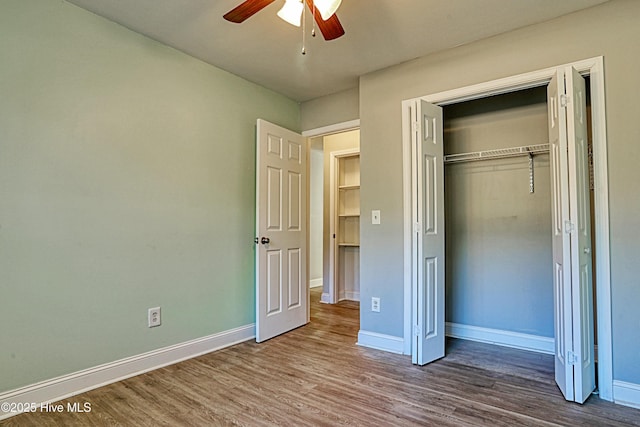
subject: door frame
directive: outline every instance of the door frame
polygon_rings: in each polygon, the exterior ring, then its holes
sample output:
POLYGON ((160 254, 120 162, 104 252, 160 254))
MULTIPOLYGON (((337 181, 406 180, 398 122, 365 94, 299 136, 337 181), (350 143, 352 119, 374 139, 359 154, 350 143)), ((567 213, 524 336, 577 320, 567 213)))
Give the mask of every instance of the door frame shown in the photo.
POLYGON ((610 259, 610 232, 608 172, 604 72, 604 57, 600 56, 504 78, 427 95, 402 101, 403 165, 404 254, 404 354, 412 354, 412 311, 414 303, 412 299, 412 278, 414 273, 412 263, 412 206, 415 196, 411 191, 412 173, 411 134, 411 122, 410 109, 417 101, 422 100, 441 106, 547 85, 558 69, 572 66, 583 75, 590 75, 593 151, 595 223, 595 248, 596 254, 595 269, 597 312, 598 360, 598 387, 601 399, 613 401, 611 300, 610 259))

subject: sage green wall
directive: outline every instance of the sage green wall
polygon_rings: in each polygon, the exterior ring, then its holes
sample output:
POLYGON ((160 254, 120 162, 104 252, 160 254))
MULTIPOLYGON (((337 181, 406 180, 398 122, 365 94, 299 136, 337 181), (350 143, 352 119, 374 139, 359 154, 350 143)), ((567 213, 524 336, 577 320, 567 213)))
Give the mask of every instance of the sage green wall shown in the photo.
POLYGON ((366 142, 361 145, 361 212, 381 209, 383 223, 374 227, 365 221, 361 225, 361 299, 368 302, 371 296, 380 296, 383 310, 374 316, 367 310, 361 310, 361 330, 403 337, 403 260, 402 155, 401 101, 407 99, 600 55, 604 55, 606 95, 609 171, 611 265, 614 379, 640 384, 640 312, 637 308, 640 303, 640 285, 637 268, 640 263, 640 193, 637 188, 640 177, 640 128, 636 125, 640 107, 636 99, 640 60, 638 54, 640 2, 631 0, 613 0, 602 5, 540 24, 421 58, 360 77, 360 98, 361 139, 366 142))
MULTIPOLYGON (((446 308, 446 320, 458 324, 510 331, 548 337, 554 337, 552 236, 549 155, 541 154, 534 157, 534 193, 529 192, 529 161, 527 156, 502 159, 445 164, 446 308)), ((450 154, 542 144, 548 142, 546 87, 532 89, 453 105, 444 107, 444 154, 450 154)))
POLYGON ((0 4, 0 320, 0 392, 254 322, 254 272, 255 122, 259 117, 299 131, 299 105, 289 99, 213 67, 60 0, 3 0, 0 4), (147 308, 162 306, 163 326, 147 329, 147 308))

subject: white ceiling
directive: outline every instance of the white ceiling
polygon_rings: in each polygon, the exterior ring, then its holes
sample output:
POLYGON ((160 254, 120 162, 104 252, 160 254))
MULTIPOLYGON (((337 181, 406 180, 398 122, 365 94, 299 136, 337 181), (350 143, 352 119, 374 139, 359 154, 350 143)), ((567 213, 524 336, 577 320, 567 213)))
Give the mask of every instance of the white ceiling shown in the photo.
MULTIPOLYGON (((229 23, 221 17, 244 0, 67 0, 72 3, 225 70, 276 91, 300 102, 358 86, 358 76, 431 53, 474 41, 547 20, 607 1, 603 0, 344 0, 337 14, 346 32, 345 36, 333 41, 325 42, 320 34, 315 38, 307 37, 307 55, 300 54, 302 31, 282 21, 275 15, 285 0, 278 0, 241 24, 229 23)), ((311 17, 308 13, 308 33, 311 27, 311 17)))

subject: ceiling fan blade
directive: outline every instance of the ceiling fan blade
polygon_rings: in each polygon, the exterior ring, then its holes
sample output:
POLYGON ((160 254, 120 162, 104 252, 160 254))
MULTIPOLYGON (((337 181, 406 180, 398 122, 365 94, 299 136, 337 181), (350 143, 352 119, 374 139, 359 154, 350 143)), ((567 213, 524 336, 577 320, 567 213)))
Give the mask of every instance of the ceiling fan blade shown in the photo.
POLYGON ((228 21, 236 23, 241 23, 270 4, 276 0, 246 0, 238 6, 227 13, 223 17, 228 21))
MULTIPOLYGON (((332 15, 328 20, 323 20, 319 11, 315 8, 315 20, 318 27, 324 36, 325 40, 333 40, 338 38, 345 34, 345 30, 343 28, 336 14, 332 15)), ((306 3, 312 12, 315 7, 312 0, 306 0, 306 3)))

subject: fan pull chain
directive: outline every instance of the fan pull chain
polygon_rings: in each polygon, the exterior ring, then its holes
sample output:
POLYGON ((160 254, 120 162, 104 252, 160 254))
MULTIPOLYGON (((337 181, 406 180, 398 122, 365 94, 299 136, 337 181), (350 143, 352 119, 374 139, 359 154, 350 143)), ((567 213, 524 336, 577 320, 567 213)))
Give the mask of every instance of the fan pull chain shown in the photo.
POLYGON ((312 37, 316 37, 316 24, 315 17, 316 11, 315 4, 314 0, 311 1, 312 9, 312 31, 311 33, 312 37))
POLYGON ((302 48, 301 53, 302 55, 306 55, 306 49, 305 45, 306 39, 306 8, 303 8, 302 15, 302 48))

